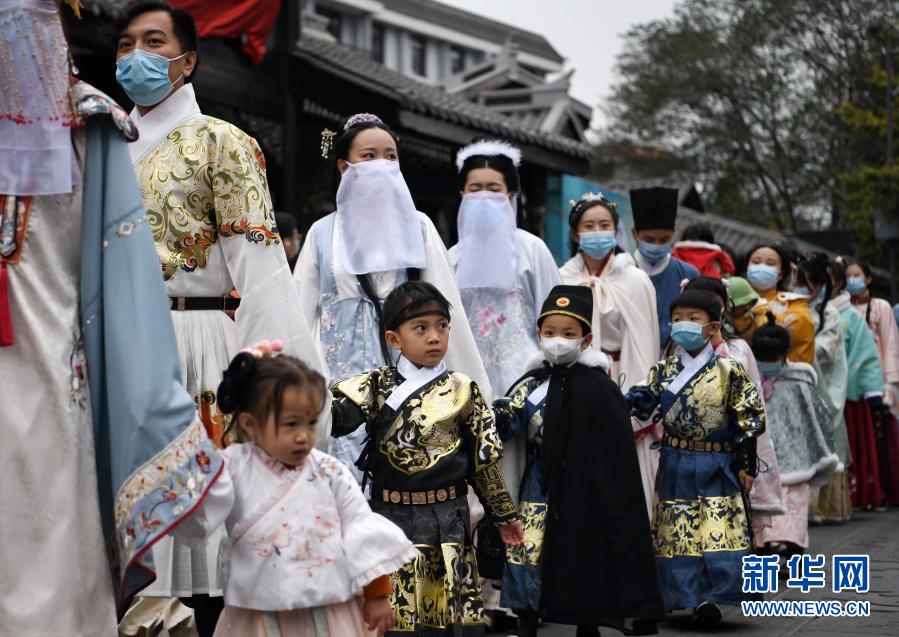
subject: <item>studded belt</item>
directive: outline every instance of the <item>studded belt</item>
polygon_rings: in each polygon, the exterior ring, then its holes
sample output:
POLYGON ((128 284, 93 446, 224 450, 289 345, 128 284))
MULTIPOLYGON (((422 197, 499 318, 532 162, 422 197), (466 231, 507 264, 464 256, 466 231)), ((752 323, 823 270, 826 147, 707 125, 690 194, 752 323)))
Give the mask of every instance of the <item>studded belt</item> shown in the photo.
POLYGON ((213 310, 232 311, 238 309, 241 299, 232 297, 169 297, 169 306, 171 310, 180 311, 213 310))
POLYGON ((454 485, 434 490, 408 492, 408 491, 393 490, 381 487, 372 487, 372 494, 379 494, 384 503, 411 505, 423 505, 452 500, 467 495, 467 486, 464 484, 460 486, 454 485))
POLYGON ((666 446, 694 451, 711 452, 729 452, 733 449, 733 445, 728 442, 720 442, 698 441, 682 439, 672 436, 666 434, 664 441, 666 446))

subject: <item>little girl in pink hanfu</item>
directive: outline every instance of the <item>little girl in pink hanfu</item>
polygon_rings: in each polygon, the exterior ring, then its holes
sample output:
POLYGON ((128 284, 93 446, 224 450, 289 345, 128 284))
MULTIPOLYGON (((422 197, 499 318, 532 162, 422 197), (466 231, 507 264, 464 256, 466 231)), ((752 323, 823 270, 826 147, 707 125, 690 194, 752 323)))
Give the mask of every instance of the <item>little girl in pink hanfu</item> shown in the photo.
POLYGON ((414 559, 417 553, 403 532, 386 518, 372 512, 348 469, 338 460, 313 448, 316 423, 325 400, 325 380, 294 357, 270 355, 280 347, 265 342, 254 350, 238 354, 231 363, 218 390, 218 404, 225 413, 230 413, 240 442, 223 450, 224 470, 200 507, 172 533, 186 542, 200 543, 224 522, 226 537, 221 543, 218 568, 226 606, 216 626, 215 637, 344 637, 379 636, 394 626, 395 618, 387 598, 392 593, 388 575, 414 559))

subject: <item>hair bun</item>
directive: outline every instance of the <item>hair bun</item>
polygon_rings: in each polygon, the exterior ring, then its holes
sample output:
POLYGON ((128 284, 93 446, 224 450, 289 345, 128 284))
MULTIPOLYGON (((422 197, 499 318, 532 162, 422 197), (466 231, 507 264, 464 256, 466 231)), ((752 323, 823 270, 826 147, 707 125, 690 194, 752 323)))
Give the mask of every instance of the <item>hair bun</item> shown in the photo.
POLYGON ((767 311, 766 314, 767 321, 767 325, 772 325, 772 326, 777 324, 775 315, 771 311, 767 311))
POLYGON ((234 357, 229 365, 228 369, 224 371, 222 380, 217 391, 217 402, 219 410, 227 415, 237 410, 244 389, 254 376, 256 372, 256 359, 251 353, 241 352, 234 357))

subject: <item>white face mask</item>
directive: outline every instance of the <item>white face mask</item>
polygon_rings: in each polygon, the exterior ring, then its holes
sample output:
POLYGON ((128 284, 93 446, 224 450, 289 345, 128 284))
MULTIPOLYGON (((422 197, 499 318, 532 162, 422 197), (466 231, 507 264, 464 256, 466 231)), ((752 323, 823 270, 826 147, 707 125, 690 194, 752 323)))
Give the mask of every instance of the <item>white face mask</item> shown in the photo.
POLYGON ((581 347, 585 337, 577 339, 570 339, 562 337, 541 337, 540 341, 542 353, 547 361, 554 365, 564 365, 570 363, 576 359, 582 350, 581 347))
POLYGON ((336 247, 340 264, 351 274, 362 274, 408 268, 426 268, 424 239, 420 220, 398 162, 387 160, 371 160, 347 165, 346 171, 342 174, 336 197, 337 208, 336 223, 340 225, 341 243, 336 247))

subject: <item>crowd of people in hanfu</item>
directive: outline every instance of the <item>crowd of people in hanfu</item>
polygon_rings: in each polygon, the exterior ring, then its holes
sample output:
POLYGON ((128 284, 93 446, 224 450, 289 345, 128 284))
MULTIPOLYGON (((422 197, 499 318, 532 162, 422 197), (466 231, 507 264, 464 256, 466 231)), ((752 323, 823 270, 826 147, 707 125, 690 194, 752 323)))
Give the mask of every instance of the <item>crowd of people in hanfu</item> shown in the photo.
POLYGON ((667 615, 685 609, 699 628, 721 621, 722 607, 759 597, 742 589, 741 560, 752 553, 789 557, 809 550, 809 524, 847 522, 856 510, 899 506, 899 336, 895 311, 873 289, 872 269, 863 263, 765 242, 738 256, 716 244, 708 228, 693 225, 674 241, 679 192, 662 186, 630 191, 631 228, 603 192, 585 193, 569 207, 570 256, 560 267, 542 239, 518 227, 522 152, 502 139, 477 138, 456 154, 458 242, 448 250, 430 218, 414 206, 395 133, 378 115, 360 111, 322 134, 321 154, 340 171, 335 211, 316 220, 300 245, 294 217, 273 211, 263 154, 251 135, 201 111, 191 82, 197 71, 197 31, 190 15, 159 0, 135 3, 121 17, 111 72, 135 106, 130 113, 75 75, 58 12, 80 9, 78 1, 0 0, 0 300, 0 475, 0 632, 11 635, 97 637, 177 623, 185 616, 201 637, 471 636, 506 621, 511 635, 534 637, 542 621, 576 625, 577 635, 594 637, 606 626, 631 634, 654 634, 667 615))

